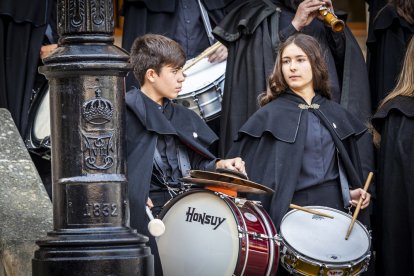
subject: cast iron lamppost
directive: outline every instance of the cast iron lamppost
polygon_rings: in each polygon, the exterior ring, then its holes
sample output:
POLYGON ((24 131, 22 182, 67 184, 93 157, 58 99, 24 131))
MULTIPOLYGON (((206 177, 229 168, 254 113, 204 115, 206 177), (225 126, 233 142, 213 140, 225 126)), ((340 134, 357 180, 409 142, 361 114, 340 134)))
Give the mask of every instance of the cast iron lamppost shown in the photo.
POLYGON ((50 92, 54 229, 46 238, 37 242, 40 248, 36 251, 33 261, 33 275, 37 276, 60 275, 154 275, 153 258, 149 248, 145 245, 148 239, 129 228, 129 209, 127 192, 125 143, 124 132, 125 128, 124 79, 131 66, 127 63, 129 56, 125 51, 113 45, 113 4, 111 0, 58 0, 58 14, 59 48, 50 56, 44 60, 45 65, 39 69, 49 80, 50 92))

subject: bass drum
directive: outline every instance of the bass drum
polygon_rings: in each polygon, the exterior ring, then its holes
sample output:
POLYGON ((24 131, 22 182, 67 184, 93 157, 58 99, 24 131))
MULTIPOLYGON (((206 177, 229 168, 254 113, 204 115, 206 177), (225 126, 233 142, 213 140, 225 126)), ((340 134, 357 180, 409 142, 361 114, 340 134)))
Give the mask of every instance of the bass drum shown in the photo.
POLYGON ((275 228, 269 216, 260 205, 255 202, 230 197, 223 194, 201 189, 194 189, 186 192, 176 197, 166 204, 158 217, 165 223, 165 233, 156 239, 164 275, 175 276, 191 275, 206 276, 218 275, 222 276, 241 275, 275 275, 277 269, 279 250, 274 238, 276 234, 275 228))
POLYGON ((327 207, 317 206, 307 206, 306 208, 312 209, 334 217, 333 219, 320 216, 297 210, 293 210, 287 213, 282 220, 279 234, 279 238, 281 242, 281 265, 287 269, 291 274, 313 276, 325 276, 358 275, 367 270, 371 254, 370 255, 371 238, 369 233, 363 225, 357 220, 347 241, 345 238, 348 228, 352 220, 351 216, 338 210, 327 207))
POLYGON ((25 135, 25 142, 26 146, 30 152, 37 154, 46 159, 50 159, 50 151, 51 147, 50 142, 50 116, 49 93, 49 86, 46 82, 35 96, 29 110, 29 117, 28 126, 25 135))
MULTIPOLYGON (((189 68, 185 72, 186 78, 182 85, 182 89, 175 101, 176 102, 196 112, 200 117, 206 121, 212 120, 218 117, 221 112, 221 105, 224 87, 224 83, 226 66, 226 62, 224 61, 220 63, 209 63, 206 57, 189 68)), ((187 63, 192 62, 190 59, 187 63)))

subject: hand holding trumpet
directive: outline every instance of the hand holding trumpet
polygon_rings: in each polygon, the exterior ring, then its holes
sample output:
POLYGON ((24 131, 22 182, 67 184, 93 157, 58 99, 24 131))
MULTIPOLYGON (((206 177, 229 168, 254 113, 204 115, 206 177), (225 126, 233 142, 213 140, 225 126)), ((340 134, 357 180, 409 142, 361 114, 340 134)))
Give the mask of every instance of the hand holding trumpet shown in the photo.
POLYGON ((344 22, 336 18, 336 17, 333 13, 333 8, 331 0, 303 0, 298 6, 294 19, 292 20, 292 24, 295 28, 298 31, 302 30, 305 26, 307 26, 316 18, 330 25, 334 31, 342 31, 344 26, 344 22))

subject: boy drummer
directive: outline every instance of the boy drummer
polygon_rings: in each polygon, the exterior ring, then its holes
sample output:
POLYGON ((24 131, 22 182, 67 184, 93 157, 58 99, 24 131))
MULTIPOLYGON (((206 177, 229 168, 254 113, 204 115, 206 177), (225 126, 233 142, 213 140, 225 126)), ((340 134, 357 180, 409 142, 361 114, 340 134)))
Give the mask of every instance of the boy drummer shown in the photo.
MULTIPOLYGON (((207 170, 211 171, 220 168, 232 169, 245 174, 244 162, 238 157, 232 159, 220 160, 208 151, 208 147, 217 140, 217 136, 196 113, 171 101, 177 97, 185 77, 182 68, 185 62, 185 55, 178 43, 164 36, 152 34, 148 34, 135 39, 131 51, 131 62, 134 68, 134 74, 141 85, 140 89, 134 89, 126 93, 127 121, 128 176, 129 180, 130 218, 131 227, 136 228, 139 233, 149 236, 147 228, 148 220, 145 214, 145 204, 153 208, 155 215, 159 212, 161 208, 181 186, 179 178, 187 175, 189 169, 207 170)), ((150 236, 150 246, 155 257, 155 267, 156 275, 162 275, 162 271, 159 261, 154 239, 150 236)))

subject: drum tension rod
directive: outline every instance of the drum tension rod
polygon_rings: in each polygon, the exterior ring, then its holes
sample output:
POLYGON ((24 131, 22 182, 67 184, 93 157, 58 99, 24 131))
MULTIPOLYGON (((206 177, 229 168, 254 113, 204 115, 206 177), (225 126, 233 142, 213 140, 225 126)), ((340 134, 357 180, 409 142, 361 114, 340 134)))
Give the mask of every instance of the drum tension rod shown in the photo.
POLYGON ((252 236, 254 240, 255 239, 264 240, 264 239, 277 241, 276 238, 267 236, 268 235, 260 234, 259 234, 255 232, 244 231, 241 227, 242 226, 238 226, 238 230, 240 234, 245 235, 252 236))

